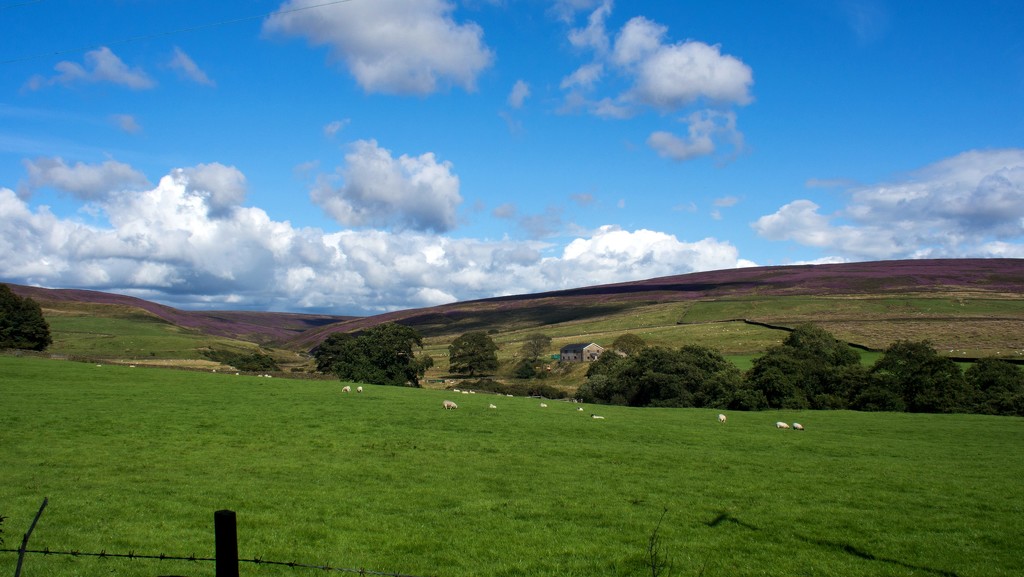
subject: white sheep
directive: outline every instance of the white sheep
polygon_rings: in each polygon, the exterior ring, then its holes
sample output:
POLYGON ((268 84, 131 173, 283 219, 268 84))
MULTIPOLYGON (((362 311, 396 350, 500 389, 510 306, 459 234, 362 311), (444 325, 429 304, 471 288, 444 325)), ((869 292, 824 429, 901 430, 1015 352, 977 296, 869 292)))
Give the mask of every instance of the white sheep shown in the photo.
POLYGON ((491 409, 495 409, 497 408, 496 405, 492 404, 489 404, 489 408, 491 409))
POLYGON ((362 386, 358 386, 356 390, 357 393, 361 393, 363 392, 363 388, 362 386))
POLYGON ((345 386, 341 389, 343 393, 347 393, 351 392, 351 387, 349 386, 345 386))
POLYGON ((727 419, 726 415, 722 414, 719 414, 717 418, 720 423, 726 423, 727 419))
POLYGON ((584 410, 583 407, 578 407, 577 410, 578 412, 582 412, 584 410))
POLYGON ((590 416, 594 419, 603 419, 606 417, 594 414, 593 414, 590 416))
POLYGON ((542 408, 546 408, 549 406, 545 403, 540 403, 540 407, 542 408))
POLYGON ((794 430, 804 430, 804 428, 802 424, 798 423, 794 423, 793 422, 792 427, 794 430))
POLYGON ((449 400, 445 400, 444 402, 443 400, 443 408, 446 410, 453 409, 457 409, 458 405, 455 403, 449 400))
POLYGON ((784 422, 780 422, 782 421, 776 423, 776 427, 780 429, 790 429, 790 425, 784 422))

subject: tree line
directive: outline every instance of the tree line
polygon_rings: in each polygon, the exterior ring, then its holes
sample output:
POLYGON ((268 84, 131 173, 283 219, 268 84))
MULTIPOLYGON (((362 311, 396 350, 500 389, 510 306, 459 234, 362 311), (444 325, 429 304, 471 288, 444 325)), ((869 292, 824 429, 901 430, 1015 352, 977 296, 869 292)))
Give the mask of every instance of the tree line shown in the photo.
POLYGON ((964 370, 953 360, 940 355, 928 341, 895 341, 872 366, 862 365, 859 353, 818 326, 802 325, 793 330, 781 345, 768 348, 744 373, 714 349, 692 344, 675 349, 656 346, 633 347, 630 353, 613 346, 588 368, 586 383, 576 393, 583 401, 635 406, 700 407, 741 410, 786 409, 848 409, 864 411, 899 411, 933 413, 977 413, 1024 416, 1024 371, 1014 364, 995 358, 980 359, 964 370))
MULTIPOLYGON (((978 360, 964 371, 956 362, 940 355, 928 341, 895 341, 871 367, 862 364, 859 353, 816 325, 797 326, 780 345, 769 348, 744 372, 713 348, 693 344, 675 348, 647 345, 640 336, 622 334, 588 369, 585 381, 574 395, 586 402, 644 407, 698 407, 739 410, 792 409, 838 409, 940 413, 977 413, 1024 416, 1024 370, 1006 361, 992 358, 978 360)), ((433 358, 415 355, 414 347, 422 348, 422 338, 414 329, 389 322, 355 336, 339 333, 330 336, 314 353, 319 371, 337 374, 342 380, 418 387, 433 358)), ((471 377, 494 374, 499 369, 498 348, 488 334, 479 331, 462 334, 448 346, 450 373, 471 377)), ((525 339, 509 374, 520 380, 544 378, 547 364, 544 357, 551 344, 551 338, 537 332, 525 339)))
POLYGON ((0 284, 0 349, 8 348, 41 351, 46 349, 52 342, 49 326, 44 317, 40 306, 32 298, 22 298, 17 295, 5 284, 0 284))

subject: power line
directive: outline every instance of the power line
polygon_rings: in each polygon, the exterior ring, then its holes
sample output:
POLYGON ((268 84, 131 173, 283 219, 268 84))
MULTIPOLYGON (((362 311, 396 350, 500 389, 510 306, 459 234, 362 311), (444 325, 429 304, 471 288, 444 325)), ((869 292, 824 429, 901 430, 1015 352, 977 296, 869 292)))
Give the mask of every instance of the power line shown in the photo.
MULTIPOLYGON (((351 0, 334 0, 312 5, 293 8, 214 22, 190 27, 131 37, 109 42, 37 54, 0 61, 0 65, 27 61, 47 57, 87 51, 106 46, 114 46, 185 33, 210 28, 261 19, 277 14, 285 14, 297 12, 350 2, 351 0)), ((34 0, 30 2, 25 2, 3 6, 0 9, 40 2, 44 0, 34 0)))

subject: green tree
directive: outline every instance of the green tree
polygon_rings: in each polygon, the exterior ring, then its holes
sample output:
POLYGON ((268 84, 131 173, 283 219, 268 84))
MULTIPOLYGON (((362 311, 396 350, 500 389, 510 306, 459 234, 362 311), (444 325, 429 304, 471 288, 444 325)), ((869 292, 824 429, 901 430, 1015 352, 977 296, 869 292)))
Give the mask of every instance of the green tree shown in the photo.
POLYGON ((450 371, 456 374, 474 376, 478 374, 485 374, 492 373, 497 370, 498 366, 497 352, 498 348, 492 339, 484 332, 477 331, 463 334, 455 339, 449 346, 449 363, 450 371))
POLYGON ((871 369, 875 384, 899 396, 902 400, 908 412, 940 413, 969 412, 977 402, 977 394, 955 362, 938 354, 928 341, 908 341, 900 340, 892 344, 876 362, 871 369))
POLYGON ((675 350, 662 347, 645 347, 627 358, 617 354, 603 355, 591 365, 586 383, 578 390, 577 395, 586 401, 639 406, 703 407, 728 407, 742 382, 741 372, 717 351, 699 345, 688 345, 675 350))
POLYGON ((433 363, 433 359, 428 356, 417 358, 412 347, 422 348, 422 338, 414 329, 395 323, 386 323, 376 326, 357 336, 343 336, 339 333, 330 336, 313 352, 319 371, 335 373, 341 380, 374 384, 419 387, 419 381, 433 363))
POLYGON ((331 334, 311 352, 315 360, 318 372, 323 373, 334 373, 333 365, 340 356, 343 355, 346 344, 353 344, 348 341, 352 341, 356 338, 349 333, 339 332, 331 334))
POLYGON ((965 373, 969 386, 978 391, 979 397, 977 412, 988 414, 1024 416, 1024 372, 1017 366, 1004 360, 993 358, 984 358, 974 363, 965 373))
POLYGON ((53 342, 48 325, 42 313, 41 307, 31 298, 22 299, 12 292, 6 284, 0 284, 0 348, 11 348, 43 351, 53 342))
POLYGON ((522 360, 536 361, 546 354, 551 345, 552 339, 551 337, 541 333, 533 333, 526 336, 520 351, 522 360))
POLYGON ((541 333, 533 333, 527 336, 520 350, 520 358, 516 363, 512 371, 513 376, 520 378, 530 378, 547 376, 543 368, 543 362, 542 357, 545 356, 551 345, 552 339, 548 336, 541 333))
POLYGON ((762 392, 769 408, 818 409, 847 408, 852 390, 866 379, 866 370, 861 366, 859 354, 846 344, 836 339, 828 332, 814 325, 806 324, 794 328, 780 346, 772 347, 754 361, 746 376, 747 386, 762 392))
POLYGON ((629 356, 636 354, 648 346, 642 337, 631 333, 624 333, 615 339, 612 344, 611 349, 624 355, 629 356))

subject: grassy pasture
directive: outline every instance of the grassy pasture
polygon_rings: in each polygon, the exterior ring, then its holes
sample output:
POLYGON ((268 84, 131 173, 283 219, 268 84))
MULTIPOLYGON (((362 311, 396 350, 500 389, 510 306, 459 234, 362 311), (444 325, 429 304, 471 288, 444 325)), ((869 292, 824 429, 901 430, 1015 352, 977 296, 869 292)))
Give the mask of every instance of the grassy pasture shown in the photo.
MULTIPOLYGON (((673 575, 1011 576, 1024 574, 1024 504, 1019 497, 1024 470, 1024 419, 969 415, 864 414, 851 412, 730 413, 727 425, 717 423, 714 411, 586 406, 583 412, 559 401, 542 410, 536 400, 369 386, 364 394, 341 395, 338 382, 287 380, 0 357, 0 514, 6 515, 4 546, 16 548, 44 495, 51 499, 30 545, 55 550, 213 556, 212 512, 225 508, 238 512, 240 556, 434 576, 650 575, 645 559, 651 533, 666 510, 658 535, 673 575), (776 430, 775 420, 804 422, 806 432, 776 430), (461 404, 455 412, 439 408, 446 397, 461 404)), ((25 575, 213 575, 211 563, 98 559, 30 555, 26 560, 25 575)), ((296 575, 320 572, 242 564, 244 575, 296 575)), ((0 574, 13 574, 16 554, 0 553, 0 574)))
MULTIPOLYGON (((217 368, 221 363, 209 361, 201 352, 205 350, 214 349, 246 354, 261 348, 256 344, 240 340, 204 334, 200 331, 175 325, 139 309, 124 306, 75 303, 58 309, 48 308, 43 311, 55 342, 46 350, 51 354, 129 363, 164 364, 202 368, 217 368)), ((292 351, 277 350, 274 355, 281 364, 305 362, 292 351)))

